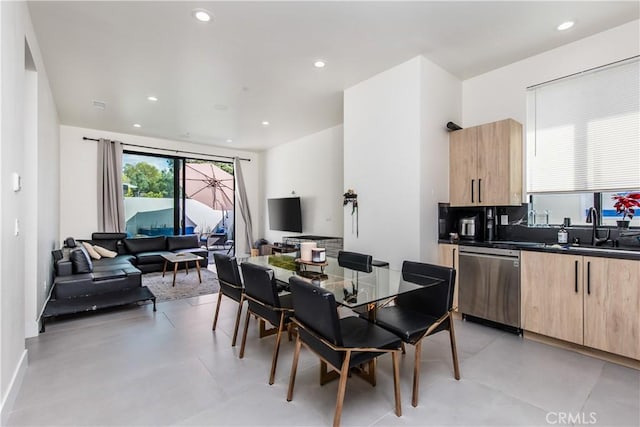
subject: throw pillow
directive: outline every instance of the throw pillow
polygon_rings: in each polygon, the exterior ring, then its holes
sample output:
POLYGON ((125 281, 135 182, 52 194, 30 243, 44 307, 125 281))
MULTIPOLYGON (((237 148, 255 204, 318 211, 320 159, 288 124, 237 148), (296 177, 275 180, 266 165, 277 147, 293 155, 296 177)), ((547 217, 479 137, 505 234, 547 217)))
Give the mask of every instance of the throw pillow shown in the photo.
POLYGON ((82 244, 87 251, 89 255, 92 259, 97 259, 95 260, 101 259, 101 255, 96 251, 90 243, 86 242, 82 242, 82 244))
POLYGON ((117 256, 117 252, 113 251, 97 245, 94 245, 93 248, 95 251, 103 257, 108 258, 113 258, 117 256))
POLYGON ((92 273, 93 265, 89 256, 84 246, 80 246, 70 252, 70 259, 72 263, 74 273, 92 273))

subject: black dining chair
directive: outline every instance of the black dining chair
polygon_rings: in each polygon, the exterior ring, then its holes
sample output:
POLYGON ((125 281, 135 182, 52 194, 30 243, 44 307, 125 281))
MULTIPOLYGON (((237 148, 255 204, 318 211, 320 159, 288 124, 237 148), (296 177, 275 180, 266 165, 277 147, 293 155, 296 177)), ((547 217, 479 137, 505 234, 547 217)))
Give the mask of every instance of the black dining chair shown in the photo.
MULTIPOLYGON (((241 264, 245 288, 245 297, 248 302, 248 307, 239 357, 243 359, 249 322, 252 313, 260 319, 260 337, 276 334, 276 340, 272 360, 272 364, 269 379, 269 385, 273 384, 276 370, 282 332, 286 326, 290 325, 290 320, 293 313, 291 294, 279 296, 276 282, 273 271, 265 267, 246 262, 241 264), (270 330, 265 330, 264 321, 269 323, 275 327, 270 330)), ((292 330, 288 329, 290 341, 292 330)))
POLYGON ((294 316, 293 321, 298 327, 298 331, 287 397, 287 402, 292 400, 298 361, 302 343, 321 358, 321 385, 330 380, 339 377, 339 384, 333 426, 339 426, 346 388, 347 379, 352 368, 367 364, 367 372, 362 372, 362 376, 375 387, 375 359, 386 353, 392 353, 395 402, 395 411, 397 416, 401 416, 401 406, 399 382, 399 369, 398 354, 401 350, 401 341, 397 336, 374 324, 358 317, 350 317, 339 319, 334 295, 330 292, 296 277, 291 277, 289 283, 293 298, 294 316), (328 364, 335 372, 325 372, 328 364))
POLYGON ((459 381, 460 375, 455 338, 454 323, 452 314, 453 296, 456 270, 452 268, 423 263, 404 261, 402 269, 402 276, 405 281, 425 286, 421 289, 398 295, 395 300, 395 305, 382 308, 377 310, 375 317, 376 324, 388 330, 398 336, 404 342, 415 346, 412 405, 417 406, 419 394, 420 361, 423 338, 445 330, 449 331, 455 379, 459 381), (441 279, 440 283, 433 285, 433 278, 441 279))
POLYGON ((215 331, 218 319, 219 311, 223 295, 237 302, 238 306, 232 342, 232 346, 235 346, 238 332, 242 309, 245 298, 245 294, 236 259, 233 257, 219 253, 214 253, 214 260, 216 267, 217 274, 220 287, 218 294, 217 304, 214 316, 212 328, 215 331))
POLYGON ((369 273, 372 272, 372 257, 373 256, 355 252, 343 251, 339 251, 337 259, 339 266, 353 270, 369 273))

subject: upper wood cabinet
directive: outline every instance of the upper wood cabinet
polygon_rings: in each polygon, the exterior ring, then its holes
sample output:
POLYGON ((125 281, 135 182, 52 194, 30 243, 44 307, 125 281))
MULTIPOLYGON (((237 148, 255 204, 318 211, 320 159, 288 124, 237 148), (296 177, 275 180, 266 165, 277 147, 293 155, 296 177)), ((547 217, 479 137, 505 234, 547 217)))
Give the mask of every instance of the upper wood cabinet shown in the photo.
POLYGON ((460 130, 450 133, 450 206, 475 206, 520 205, 522 201, 522 125, 514 120, 509 119, 460 130))

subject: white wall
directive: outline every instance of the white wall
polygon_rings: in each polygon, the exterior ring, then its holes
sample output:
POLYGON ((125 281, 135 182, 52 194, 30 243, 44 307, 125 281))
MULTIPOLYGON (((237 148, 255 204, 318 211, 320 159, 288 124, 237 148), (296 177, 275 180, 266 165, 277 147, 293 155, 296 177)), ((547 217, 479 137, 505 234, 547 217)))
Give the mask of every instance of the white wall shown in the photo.
MULTIPOLYGON (((198 144, 90 129, 67 126, 62 125, 60 129, 60 200, 61 204, 60 215, 60 237, 89 238, 93 232, 98 231, 97 196, 97 144, 93 141, 84 141, 82 137, 112 139, 125 143, 170 149, 180 155, 180 150, 203 153, 208 155, 237 156, 251 159, 251 162, 241 162, 252 216, 254 240, 258 237, 258 223, 257 219, 259 203, 259 153, 221 148, 203 144, 198 144)), ((239 212, 236 212, 236 253, 248 253, 243 237, 244 233, 244 222, 239 212)), ((166 152, 125 146, 126 151, 155 152, 159 154, 174 154, 166 152)))
POLYGON ((371 254, 374 258, 389 261, 391 268, 400 268, 404 260, 435 262, 437 258, 437 202, 448 200, 448 135, 444 125, 449 121, 461 121, 461 82, 454 76, 423 57, 419 56, 345 90, 344 127, 344 188, 353 188, 358 195, 360 231, 358 238, 351 230, 351 215, 345 210, 345 249, 371 254))
POLYGON ((0 395, 2 404, 0 424, 4 425, 26 366, 25 336, 37 335, 37 320, 48 291, 42 284, 51 278, 51 248, 57 246, 59 217, 58 190, 58 169, 59 124, 56 110, 26 4, 22 2, 0 2, 0 195, 1 201, 0 220, 0 395), (37 72, 37 80, 30 85, 25 72, 25 40, 29 45, 37 72), (21 174, 23 182, 22 192, 14 192, 11 185, 12 172, 21 174), (15 220, 20 222, 20 235, 14 235, 15 220), (25 117, 36 118, 30 122, 25 117), (26 275, 25 271, 35 272, 31 274, 26 275))
POLYGON ((291 197, 293 192, 301 198, 303 234, 310 234, 335 237, 343 237, 343 208, 342 204, 343 184, 343 127, 339 125, 265 151, 262 184, 264 188, 264 196, 261 200, 261 228, 260 236, 270 241, 282 241, 282 237, 298 235, 296 233, 269 230, 267 198, 291 197))
POLYGON ((449 198, 449 134, 446 128, 446 123, 450 121, 460 124, 462 115, 462 84, 460 80, 445 70, 420 56, 421 60, 421 141, 420 145, 421 153, 420 199, 421 203, 420 210, 421 232, 420 230, 421 261, 434 263, 438 262, 437 242, 438 238, 438 202, 447 202, 449 198))
POLYGON ((526 123, 526 87, 534 85, 640 54, 640 21, 636 20, 621 26, 580 40, 523 60, 465 81, 463 83, 463 126, 468 127, 508 118, 512 118, 524 124, 526 123))

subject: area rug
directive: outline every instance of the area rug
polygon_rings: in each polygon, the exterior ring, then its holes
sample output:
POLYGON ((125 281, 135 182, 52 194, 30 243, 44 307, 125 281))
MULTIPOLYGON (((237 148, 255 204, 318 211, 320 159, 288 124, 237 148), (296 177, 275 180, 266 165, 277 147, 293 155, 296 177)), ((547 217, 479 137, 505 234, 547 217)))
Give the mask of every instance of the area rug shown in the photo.
POLYGON ((202 279, 202 283, 199 283, 197 272, 195 269, 189 269, 189 274, 185 274, 185 270, 178 270, 176 277, 175 287, 172 287, 173 271, 167 272, 163 278, 161 272, 142 274, 142 285, 147 286, 156 297, 158 302, 168 301, 194 297, 215 293, 219 291, 219 285, 216 274, 205 268, 201 268, 202 279))

